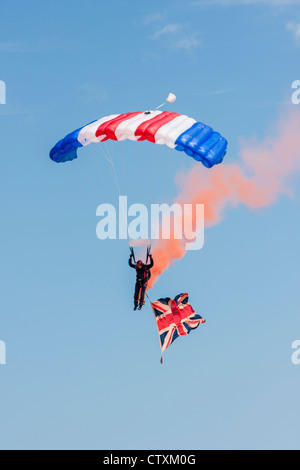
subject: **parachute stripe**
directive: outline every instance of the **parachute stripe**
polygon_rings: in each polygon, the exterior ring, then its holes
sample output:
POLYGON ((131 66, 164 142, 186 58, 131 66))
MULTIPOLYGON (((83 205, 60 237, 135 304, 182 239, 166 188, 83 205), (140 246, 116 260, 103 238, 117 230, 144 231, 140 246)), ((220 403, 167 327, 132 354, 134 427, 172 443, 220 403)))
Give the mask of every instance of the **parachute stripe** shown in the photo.
POLYGON ((136 141, 147 140, 154 143, 166 145, 179 151, 183 151, 188 155, 201 162, 208 168, 222 162, 226 152, 228 142, 218 132, 214 132, 212 128, 187 116, 167 111, 162 112, 158 110, 146 112, 134 112, 122 114, 115 114, 104 117, 74 131, 58 142, 50 152, 50 158, 57 163, 72 160, 77 157, 77 149, 93 142, 102 142, 109 139, 114 140, 123 140, 128 139, 136 141))
POLYGON ((225 155, 226 155, 226 151, 228 143, 226 139, 222 137, 219 140, 212 149, 210 149, 206 157, 209 161, 213 162, 213 164, 218 164, 222 162, 225 155))
POLYGON ((120 123, 137 115, 141 113, 140 112, 137 112, 133 113, 128 113, 120 115, 117 117, 105 123, 101 124, 98 128, 96 132, 96 137, 100 136, 105 135, 105 140, 109 139, 113 140, 117 140, 116 136, 115 135, 115 131, 120 123))
POLYGON ((89 144, 93 142, 100 142, 105 137, 101 136, 97 138, 96 135, 96 131, 100 125, 113 119, 119 116, 119 115, 114 114, 116 115, 112 115, 104 117, 96 121, 95 121, 88 125, 83 127, 80 131, 78 137, 78 141, 84 146, 89 144))
POLYGON ((172 121, 177 117, 180 116, 178 113, 175 113, 165 112, 158 116, 149 122, 144 130, 143 134, 143 138, 153 143, 156 141, 155 136, 161 127, 172 121))
POLYGON ((180 135, 186 130, 191 128, 191 127, 195 122, 195 120, 186 116, 180 116, 182 117, 177 119, 179 120, 174 120, 173 125, 169 132, 167 133, 166 138, 166 143, 169 147, 174 148, 175 148, 175 143, 179 135, 180 135))
POLYGON ((118 127, 115 132, 115 134, 118 140, 122 140, 129 139, 135 141, 139 140, 137 134, 136 136, 136 131, 139 126, 143 123, 152 119, 153 119, 153 115, 156 116, 163 113, 160 111, 155 111, 150 114, 141 113, 138 115, 132 118, 127 121, 123 121, 118 127))
POLYGON ((171 132, 179 126, 184 121, 185 121, 186 116, 179 115, 169 122, 160 127, 160 128, 155 135, 155 143, 160 144, 164 144, 168 145, 172 147, 173 143, 173 140, 171 136, 171 132))
POLYGON ((224 157, 227 145, 227 141, 218 133, 213 131, 211 127, 207 126, 202 123, 195 123, 192 127, 181 134, 177 139, 175 143, 175 148, 178 150, 183 150, 186 154, 203 163, 203 165, 209 168, 218 163, 221 163, 224 157))
POLYGON ((178 142, 180 145, 184 147, 184 151, 190 156, 194 156, 193 155, 197 147, 208 138, 213 131, 212 130, 209 126, 205 126, 201 129, 197 129, 196 133, 192 135, 191 134, 190 130, 186 131, 187 132, 183 134, 177 139, 176 143, 178 142))
MULTIPOLYGON (((152 113, 147 116, 152 116, 150 120, 146 120, 136 129, 135 134, 138 138, 139 141, 144 140, 148 140, 147 133, 147 129, 150 129, 151 127, 156 125, 167 116, 171 115, 173 113, 167 112, 160 112, 159 114, 153 117, 152 113)), ((149 130, 148 136, 150 137, 151 136, 151 132, 149 130)))
POLYGON ((176 145, 176 149, 179 150, 184 150, 187 145, 205 126, 206 125, 201 122, 195 122, 192 127, 187 131, 189 132, 185 132, 179 136, 178 137, 175 143, 176 145))
MULTIPOLYGON (((61 140, 51 149, 50 154, 50 158, 54 161, 58 163, 63 162, 70 161, 77 158, 77 149, 83 146, 78 139, 79 134, 83 127, 81 127, 66 136, 61 140)), ((89 126, 83 126, 88 127, 89 126)))
POLYGON ((217 142, 220 139, 221 135, 217 132, 213 132, 210 138, 204 142, 198 147, 197 148, 197 153, 198 151, 201 155, 205 156, 208 152, 217 142))

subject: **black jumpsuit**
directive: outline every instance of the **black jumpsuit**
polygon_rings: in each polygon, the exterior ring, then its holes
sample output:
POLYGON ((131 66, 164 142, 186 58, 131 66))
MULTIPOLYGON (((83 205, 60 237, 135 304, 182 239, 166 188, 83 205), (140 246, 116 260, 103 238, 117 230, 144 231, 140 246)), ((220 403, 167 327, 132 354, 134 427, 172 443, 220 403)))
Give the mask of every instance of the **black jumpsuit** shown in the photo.
POLYGON ((141 305, 142 304, 143 304, 148 281, 150 277, 149 275, 149 271, 153 266, 154 264, 152 256, 150 259, 150 263, 146 265, 147 264, 143 264, 141 268, 138 268, 136 264, 132 263, 131 258, 129 258, 129 266, 135 269, 136 269, 136 283, 135 287, 134 300, 135 304, 137 304, 139 299, 141 305))

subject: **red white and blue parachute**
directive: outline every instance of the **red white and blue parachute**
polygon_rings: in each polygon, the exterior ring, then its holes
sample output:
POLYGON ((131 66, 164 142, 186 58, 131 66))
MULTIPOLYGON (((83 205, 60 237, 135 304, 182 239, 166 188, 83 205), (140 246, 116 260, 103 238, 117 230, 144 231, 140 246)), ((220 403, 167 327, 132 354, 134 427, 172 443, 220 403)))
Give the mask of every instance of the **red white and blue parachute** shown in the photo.
POLYGON ((73 160, 77 157, 77 149, 92 143, 103 142, 109 139, 119 141, 128 139, 134 141, 142 141, 146 140, 158 144, 164 144, 171 148, 184 152, 198 161, 202 162, 205 167, 210 168, 216 164, 221 163, 226 153, 227 145, 227 140, 209 126, 185 115, 172 112, 155 110, 156 111, 136 112, 110 115, 90 123, 70 133, 56 144, 50 152, 50 158, 57 163, 73 160))

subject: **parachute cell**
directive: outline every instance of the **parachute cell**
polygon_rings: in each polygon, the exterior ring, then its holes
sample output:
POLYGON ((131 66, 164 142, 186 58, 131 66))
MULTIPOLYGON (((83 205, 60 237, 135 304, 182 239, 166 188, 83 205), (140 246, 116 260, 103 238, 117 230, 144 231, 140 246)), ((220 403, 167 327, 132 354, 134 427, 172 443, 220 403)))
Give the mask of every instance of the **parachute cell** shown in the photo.
POLYGON ((72 160, 77 157, 77 149, 95 142, 102 142, 109 139, 117 141, 128 139, 134 141, 142 141, 147 140, 154 143, 168 146, 179 151, 183 151, 196 160, 202 162, 205 167, 210 168, 216 164, 221 163, 226 153, 227 145, 227 140, 221 136, 218 132, 214 132, 212 128, 187 116, 172 112, 155 110, 157 111, 137 112, 106 116, 74 131, 58 142, 50 152, 50 158, 58 163, 72 160))

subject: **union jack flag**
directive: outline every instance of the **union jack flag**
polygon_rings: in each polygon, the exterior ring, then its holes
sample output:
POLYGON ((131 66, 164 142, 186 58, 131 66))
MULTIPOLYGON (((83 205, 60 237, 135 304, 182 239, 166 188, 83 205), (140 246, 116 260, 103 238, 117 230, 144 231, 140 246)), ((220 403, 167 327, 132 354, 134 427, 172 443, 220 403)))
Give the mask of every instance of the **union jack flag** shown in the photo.
POLYGON ((192 330, 198 327, 200 323, 205 323, 205 320, 200 315, 196 314, 188 300, 188 293, 176 295, 174 300, 170 298, 163 298, 151 303, 152 307, 154 313, 159 335, 161 348, 161 353, 163 353, 177 337, 187 335, 192 330))

